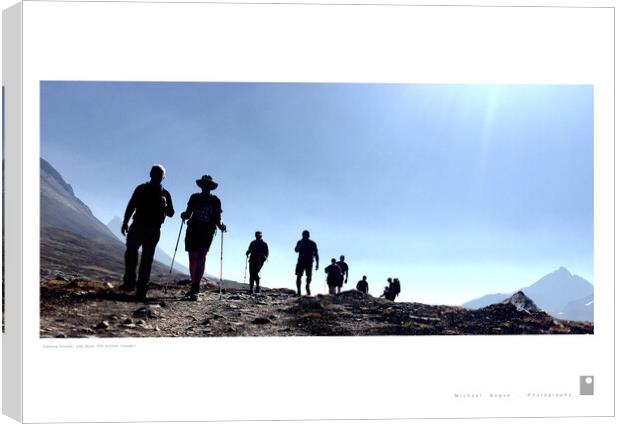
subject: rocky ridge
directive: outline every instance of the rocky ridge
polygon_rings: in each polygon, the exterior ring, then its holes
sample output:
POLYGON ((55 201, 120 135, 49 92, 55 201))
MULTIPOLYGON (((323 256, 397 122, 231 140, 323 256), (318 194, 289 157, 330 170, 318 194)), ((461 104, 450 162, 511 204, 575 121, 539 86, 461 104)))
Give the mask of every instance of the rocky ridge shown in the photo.
POLYGON ((208 281, 196 302, 182 300, 187 286, 176 284, 152 284, 147 302, 136 302, 132 296, 119 292, 115 284, 83 279, 71 279, 44 278, 41 282, 41 317, 40 336, 45 338, 58 337, 197 337, 230 336, 345 336, 418 335, 581 334, 593 333, 592 323, 558 320, 541 311, 522 293, 518 293, 506 301, 475 310, 458 307, 396 302, 370 296, 354 290, 335 295, 297 296, 294 291, 287 289, 264 289, 262 293, 251 295, 241 289, 227 288, 220 290, 217 284, 208 281))

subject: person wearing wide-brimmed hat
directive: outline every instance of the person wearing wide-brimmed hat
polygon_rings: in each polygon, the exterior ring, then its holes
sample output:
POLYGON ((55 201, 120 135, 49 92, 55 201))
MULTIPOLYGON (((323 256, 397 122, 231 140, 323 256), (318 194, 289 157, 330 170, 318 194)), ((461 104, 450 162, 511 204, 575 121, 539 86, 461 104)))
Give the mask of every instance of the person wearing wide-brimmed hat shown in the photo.
POLYGON ((206 257, 210 247, 217 227, 222 231, 226 231, 226 227, 221 219, 222 210, 220 199, 210 192, 219 186, 210 175, 203 175, 200 179, 196 180, 196 184, 201 188, 201 192, 192 194, 188 202, 186 210, 181 215, 182 220, 188 220, 185 241, 185 249, 189 254, 190 274, 192 283, 189 295, 197 295, 199 291, 200 283, 205 271, 206 257))

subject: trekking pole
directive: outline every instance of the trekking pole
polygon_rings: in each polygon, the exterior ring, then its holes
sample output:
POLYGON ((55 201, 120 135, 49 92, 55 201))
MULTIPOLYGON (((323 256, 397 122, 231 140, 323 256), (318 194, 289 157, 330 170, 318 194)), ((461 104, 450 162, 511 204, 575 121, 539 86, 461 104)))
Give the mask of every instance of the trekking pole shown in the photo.
POLYGON ((223 282, 223 258, 224 238, 224 231, 220 230, 221 232, 221 236, 220 257, 220 274, 219 295, 221 301, 222 286, 223 282))
MULTIPOLYGON (((179 232, 172 261, 169 273, 171 274, 173 269, 173 265, 175 260, 176 255, 181 234, 184 223, 184 220, 182 220, 182 223, 179 232)), ((168 288, 169 280, 168 281, 165 287, 164 286, 164 291, 166 294, 168 288)))
POLYGON ((245 267, 244 272, 244 278, 243 283, 246 284, 247 269, 248 263, 248 256, 246 255, 245 267))

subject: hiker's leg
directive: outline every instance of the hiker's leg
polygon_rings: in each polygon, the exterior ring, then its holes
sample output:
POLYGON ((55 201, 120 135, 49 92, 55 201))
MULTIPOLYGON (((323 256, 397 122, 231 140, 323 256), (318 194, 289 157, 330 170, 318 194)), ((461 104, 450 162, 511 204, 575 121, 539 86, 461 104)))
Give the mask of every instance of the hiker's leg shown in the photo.
POLYGON ((310 290, 310 284, 312 280, 312 264, 309 264, 306 268, 305 270, 306 274, 306 292, 309 297, 311 293, 310 290))
POLYGON ((258 287, 258 276, 259 268, 257 263, 252 262, 251 261, 249 265, 250 273, 250 292, 252 292, 254 287, 255 282, 257 287, 258 287))
POLYGON ((204 248, 195 252, 197 257, 196 258, 195 278, 192 281, 192 291, 198 292, 200 287, 200 282, 204 274, 206 265, 206 258, 208 249, 204 248))
POLYGON ((156 247, 160 237, 160 229, 145 229, 142 246, 142 252, 137 283, 139 290, 145 294, 150 278, 151 269, 156 247))
POLYGON ((301 297, 301 280, 303 273, 303 269, 302 267, 298 262, 295 269, 296 279, 297 295, 301 297))
POLYGON ((129 289, 135 288, 136 284, 136 270, 138 258, 138 252, 140 244, 136 234, 134 226, 132 226, 129 230, 126 237, 125 266, 125 271, 123 279, 124 284, 124 288, 129 289))
POLYGON ((251 272, 250 274, 249 285, 249 293, 253 293, 254 287, 254 277, 251 272))
POLYGON ((301 276, 299 275, 296 276, 296 281, 297 293, 300 297, 301 295, 301 276))
POLYGON ((256 285, 256 293, 259 293, 260 291, 260 278, 259 274, 260 270, 261 269, 257 270, 255 279, 256 285))
POLYGON ((196 257, 193 251, 188 251, 189 269, 191 282, 193 282, 195 277, 196 271, 196 257))

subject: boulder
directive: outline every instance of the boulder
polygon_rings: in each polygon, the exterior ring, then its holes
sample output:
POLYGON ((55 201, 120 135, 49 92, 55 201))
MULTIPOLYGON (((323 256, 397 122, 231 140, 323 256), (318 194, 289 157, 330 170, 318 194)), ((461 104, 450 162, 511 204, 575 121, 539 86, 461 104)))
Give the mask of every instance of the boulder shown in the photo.
POLYGON ((519 312, 525 312, 529 314, 535 313, 542 312, 532 300, 521 291, 519 291, 501 303, 506 304, 510 304, 514 306, 519 312))

